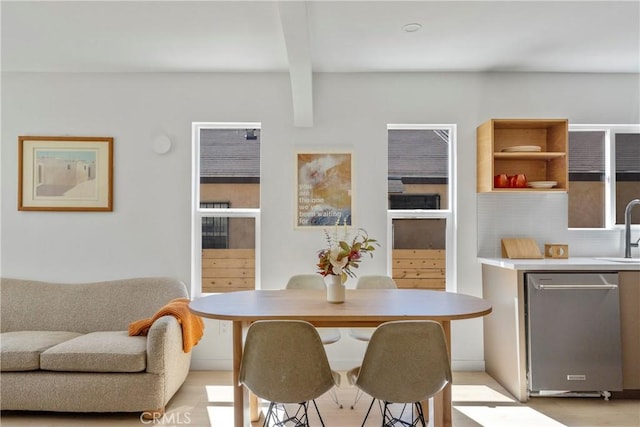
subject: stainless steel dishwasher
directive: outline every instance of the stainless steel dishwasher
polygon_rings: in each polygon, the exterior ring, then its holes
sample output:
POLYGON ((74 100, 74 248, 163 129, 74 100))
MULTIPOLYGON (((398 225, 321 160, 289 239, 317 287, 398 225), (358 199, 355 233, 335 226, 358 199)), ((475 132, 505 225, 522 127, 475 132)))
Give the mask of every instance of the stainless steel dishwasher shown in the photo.
POLYGON ((618 273, 530 273, 526 275, 526 289, 527 357, 528 393, 533 396, 557 395, 602 395, 607 399, 612 391, 622 390, 621 340, 618 277, 618 273))

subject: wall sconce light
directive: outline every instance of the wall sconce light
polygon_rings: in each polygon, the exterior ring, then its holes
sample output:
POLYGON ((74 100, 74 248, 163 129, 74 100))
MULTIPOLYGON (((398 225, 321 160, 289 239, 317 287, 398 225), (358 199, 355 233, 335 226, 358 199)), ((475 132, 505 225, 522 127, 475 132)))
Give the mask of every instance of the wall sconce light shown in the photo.
POLYGON ((153 142, 153 151, 158 154, 165 154, 170 151, 171 147, 171 141, 168 136, 163 134, 156 137, 153 142))

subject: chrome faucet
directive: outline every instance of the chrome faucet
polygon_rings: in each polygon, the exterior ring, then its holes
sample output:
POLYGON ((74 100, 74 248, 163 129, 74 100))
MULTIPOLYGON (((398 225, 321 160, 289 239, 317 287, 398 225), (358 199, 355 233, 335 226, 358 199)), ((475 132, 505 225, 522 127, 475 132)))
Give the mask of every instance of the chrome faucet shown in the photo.
POLYGON ((640 237, 635 243, 631 243, 631 214, 632 208, 636 205, 640 205, 640 199, 632 199, 627 205, 625 209, 625 258, 631 258, 631 247, 639 247, 640 237))

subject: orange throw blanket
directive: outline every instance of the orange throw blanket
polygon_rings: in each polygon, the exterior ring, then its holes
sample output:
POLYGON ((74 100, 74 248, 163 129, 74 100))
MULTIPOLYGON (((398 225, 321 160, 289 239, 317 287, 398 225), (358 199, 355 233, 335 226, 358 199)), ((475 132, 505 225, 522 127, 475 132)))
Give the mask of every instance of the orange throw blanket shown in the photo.
POLYGON ((178 298, 171 301, 160 309, 153 317, 132 322, 129 326, 129 336, 143 335, 147 335, 152 324, 159 318, 166 315, 171 315, 175 316, 182 328, 183 344, 183 351, 187 353, 197 344, 203 335, 204 325, 202 318, 190 312, 188 306, 189 298, 178 298))

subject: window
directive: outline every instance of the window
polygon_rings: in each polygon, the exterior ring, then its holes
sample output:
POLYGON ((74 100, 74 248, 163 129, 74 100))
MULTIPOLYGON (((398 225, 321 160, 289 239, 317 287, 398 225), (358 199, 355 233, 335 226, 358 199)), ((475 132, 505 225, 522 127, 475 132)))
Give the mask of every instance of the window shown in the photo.
POLYGON ((192 295, 197 296, 203 293, 226 292, 259 288, 256 261, 259 235, 260 179, 260 123, 194 123, 193 128, 194 157, 193 171, 192 284, 192 295))
POLYGON ((446 129, 410 128, 403 126, 393 127, 390 124, 388 132, 388 142, 389 194, 390 202, 397 202, 389 209, 401 209, 397 205, 399 201, 413 200, 413 206, 421 198, 424 204, 422 207, 413 207, 417 209, 434 209, 430 205, 434 199, 438 198, 438 209, 447 209, 449 172, 450 131, 446 129))
POLYGON ((568 227, 573 228, 600 228, 605 227, 605 208, 606 192, 605 155, 607 143, 607 132, 603 130, 586 130, 569 132, 568 162, 569 174, 569 207, 568 227))
POLYGON ((391 254, 392 276, 400 288, 409 287, 445 290, 452 288, 455 281, 454 233, 453 194, 454 186, 451 178, 454 170, 453 149, 455 142, 455 125, 388 125, 388 213, 391 254))
MULTIPOLYGON (((616 224, 624 224, 624 214, 626 206, 630 201, 636 198, 640 198, 640 128, 634 133, 627 131, 622 131, 615 134, 614 138, 615 160, 615 212, 616 224)), ((631 224, 640 224, 640 214, 637 213, 631 217, 631 224)))
MULTIPOLYGON (((569 125, 569 213, 568 224, 569 228, 610 228, 624 223, 624 210, 629 201, 640 196, 640 125, 569 125)), ((640 224, 640 215, 634 215, 631 223, 640 224)))
MULTIPOLYGON (((202 218, 202 249, 229 249, 229 218, 223 217, 208 217, 206 216, 202 218)), ((221 203, 206 203, 201 202, 200 207, 204 209, 226 209, 230 207, 229 202, 221 203)))

